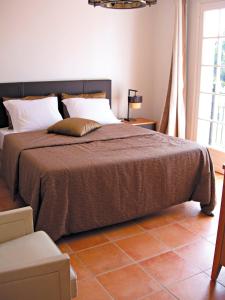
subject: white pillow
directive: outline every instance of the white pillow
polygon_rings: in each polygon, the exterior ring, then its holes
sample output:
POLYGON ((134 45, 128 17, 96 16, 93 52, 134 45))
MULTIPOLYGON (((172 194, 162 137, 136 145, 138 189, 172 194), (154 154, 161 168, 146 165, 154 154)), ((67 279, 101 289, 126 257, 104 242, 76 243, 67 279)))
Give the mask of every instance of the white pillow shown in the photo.
POLYGON ((110 108, 109 101, 108 99, 100 99, 94 98, 96 99, 73 98, 69 98, 62 101, 66 106, 67 109, 70 116, 70 117, 77 118, 91 119, 103 125, 110 124, 116 124, 121 122, 121 121, 117 119, 110 108))
POLYGON ((29 101, 30 100, 22 101, 19 99, 14 100, 10 100, 3 102, 3 103, 10 115, 12 122, 14 130, 21 132, 24 131, 30 131, 47 129, 50 126, 63 119, 58 110, 58 101, 57 97, 48 97, 48 98, 29 101))

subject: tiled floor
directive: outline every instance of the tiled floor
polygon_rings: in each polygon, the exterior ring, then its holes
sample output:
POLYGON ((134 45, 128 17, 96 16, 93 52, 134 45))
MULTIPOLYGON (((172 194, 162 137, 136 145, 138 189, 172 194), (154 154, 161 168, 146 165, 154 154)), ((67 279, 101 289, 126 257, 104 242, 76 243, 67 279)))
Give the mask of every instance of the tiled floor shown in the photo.
MULTIPOLYGON (((225 267, 221 272, 216 284, 210 281, 210 275, 213 259, 219 211, 219 202, 214 217, 208 217, 200 213, 199 204, 190 202, 165 210, 153 215, 131 222, 65 238, 58 242, 60 249, 70 255, 71 262, 78 275, 78 300, 105 300, 109 299, 128 300, 170 300, 174 299, 189 300, 225 299, 225 267)), ((15 207, 10 198, 4 183, 0 180, 0 211, 10 209, 15 207)), ((221 200, 222 181, 223 177, 217 174, 217 198, 221 200)))

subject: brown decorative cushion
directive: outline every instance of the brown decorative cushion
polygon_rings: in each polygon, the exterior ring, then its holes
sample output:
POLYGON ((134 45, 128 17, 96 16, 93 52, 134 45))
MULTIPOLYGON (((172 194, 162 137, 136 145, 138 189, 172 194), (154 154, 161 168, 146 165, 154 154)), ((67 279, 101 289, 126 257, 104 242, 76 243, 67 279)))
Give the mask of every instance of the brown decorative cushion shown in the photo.
POLYGON ((102 126, 98 123, 92 120, 85 119, 79 118, 68 118, 58 122, 52 126, 47 129, 48 133, 54 133, 63 135, 67 135, 71 136, 80 137, 96 129, 101 127, 102 126))
MULTIPOLYGON (((17 99, 22 100, 33 100, 44 99, 49 97, 53 97, 57 95, 53 94, 50 94, 46 96, 28 96, 21 98, 18 97, 18 98, 3 97, 3 103, 5 101, 17 99)), ((11 118, 9 113, 6 108, 6 113, 8 118, 8 122, 9 126, 8 127, 9 129, 13 129, 13 126, 11 118)))
POLYGON ((64 99, 73 98, 90 98, 88 99, 93 98, 103 98, 105 99, 106 97, 106 93, 104 92, 98 92, 96 93, 90 93, 80 94, 74 95, 63 93, 62 92, 62 96, 61 94, 63 101, 64 99))

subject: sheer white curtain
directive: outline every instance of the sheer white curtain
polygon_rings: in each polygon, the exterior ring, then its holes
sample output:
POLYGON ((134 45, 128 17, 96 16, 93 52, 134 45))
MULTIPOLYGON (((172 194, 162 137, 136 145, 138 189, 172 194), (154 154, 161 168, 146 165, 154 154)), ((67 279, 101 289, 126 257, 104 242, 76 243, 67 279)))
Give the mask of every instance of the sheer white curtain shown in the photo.
POLYGON ((178 137, 185 138, 186 124, 186 40, 187 6, 187 0, 175 0, 175 7, 176 11, 175 16, 175 22, 173 44, 172 58, 171 63, 170 76, 167 95, 164 109, 160 125, 159 132, 165 133, 169 135, 178 137))

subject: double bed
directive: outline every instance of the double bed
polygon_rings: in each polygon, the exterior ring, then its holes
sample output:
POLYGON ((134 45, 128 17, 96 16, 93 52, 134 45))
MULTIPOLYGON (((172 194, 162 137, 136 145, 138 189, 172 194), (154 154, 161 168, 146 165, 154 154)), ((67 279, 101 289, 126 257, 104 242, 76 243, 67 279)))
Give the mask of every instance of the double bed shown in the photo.
MULTIPOLYGON (((11 134, 5 134, 2 153, 2 174, 13 196, 22 198, 26 205, 31 205, 34 211, 34 221, 36 230, 44 230, 55 240, 65 235, 71 234, 118 223, 144 216, 161 209, 187 201, 193 200, 199 202, 204 213, 211 214, 215 205, 215 182, 213 168, 210 156, 207 149, 195 143, 172 137, 146 129, 126 124, 105 125, 83 137, 73 137, 54 134, 47 134, 46 130, 11 134)), ((64 92, 76 94, 105 91, 111 101, 111 80, 89 80, 87 81, 50 82, 7 84, 0 84, 0 97, 5 96, 20 97, 28 95, 44 95, 52 92, 58 94, 64 92)), ((0 107, 0 117, 4 115, 3 107, 0 107)), ((59 98, 59 111, 62 107, 59 98)), ((1 128, 8 124, 2 122, 1 128)))

